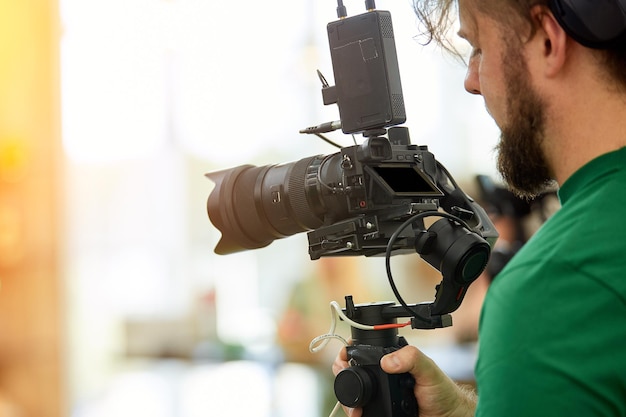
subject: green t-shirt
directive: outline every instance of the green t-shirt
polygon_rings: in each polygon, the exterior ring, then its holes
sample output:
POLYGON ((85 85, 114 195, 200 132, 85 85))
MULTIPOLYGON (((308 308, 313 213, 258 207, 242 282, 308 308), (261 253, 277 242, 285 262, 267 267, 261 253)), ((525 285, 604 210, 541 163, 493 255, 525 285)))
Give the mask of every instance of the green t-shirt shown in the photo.
POLYGON ((626 416, 626 147, 591 161, 568 179, 558 192, 562 208, 552 216, 494 280, 486 297, 480 321, 479 350, 476 372, 479 399, 476 417, 553 416, 626 416))

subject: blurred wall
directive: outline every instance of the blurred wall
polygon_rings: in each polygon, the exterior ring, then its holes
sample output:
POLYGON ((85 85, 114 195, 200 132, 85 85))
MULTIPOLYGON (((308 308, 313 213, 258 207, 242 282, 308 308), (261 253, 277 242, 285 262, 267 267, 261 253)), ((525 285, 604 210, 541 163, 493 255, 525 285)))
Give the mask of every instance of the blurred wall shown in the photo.
POLYGON ((59 197, 63 194, 59 188, 60 171, 59 40, 58 0, 0 0, 0 416, 65 416, 62 346, 63 342, 62 321, 63 309, 60 266, 59 197))

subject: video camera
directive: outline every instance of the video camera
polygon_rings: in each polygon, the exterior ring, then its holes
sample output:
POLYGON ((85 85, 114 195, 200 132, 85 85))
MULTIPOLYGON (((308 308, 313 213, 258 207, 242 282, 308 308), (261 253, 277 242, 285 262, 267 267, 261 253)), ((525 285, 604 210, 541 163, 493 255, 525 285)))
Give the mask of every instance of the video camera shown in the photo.
POLYGON ((406 118, 390 12, 375 10, 374 1, 366 1, 366 12, 349 18, 342 2, 338 1, 337 13, 340 20, 329 23, 327 27, 335 84, 331 87, 319 71, 324 105, 337 104, 341 120, 303 129, 301 133, 321 135, 340 128, 345 134, 363 134, 363 143, 341 148, 337 153, 307 157, 291 163, 263 166, 245 165, 206 174, 216 184, 207 201, 208 214, 213 224, 223 233, 215 249, 216 254, 226 254, 265 247, 275 241, 307 230, 310 258, 314 260, 327 256, 385 256, 389 282, 400 305, 382 304, 355 305, 347 298, 346 312, 351 319, 365 321, 370 325, 392 325, 381 339, 379 330, 363 330, 352 327, 353 344, 348 352, 354 369, 336 379, 335 392, 343 405, 364 407, 364 417, 375 415, 380 417, 410 415, 417 407, 411 390, 405 382, 412 380, 407 373, 399 379, 371 369, 384 353, 406 344, 393 326, 398 317, 410 317, 412 328, 429 329, 451 325, 450 313, 459 307, 469 286, 484 270, 498 234, 485 211, 461 189, 444 166, 423 146, 411 144, 408 129, 400 126, 406 118), (443 275, 433 302, 408 305, 402 298, 393 282, 389 262, 391 255, 416 252, 443 275), (429 227, 425 226, 424 220, 430 217, 439 218, 429 227), (356 396, 356 403, 346 397, 356 396), (369 374, 369 382, 362 381, 369 374))

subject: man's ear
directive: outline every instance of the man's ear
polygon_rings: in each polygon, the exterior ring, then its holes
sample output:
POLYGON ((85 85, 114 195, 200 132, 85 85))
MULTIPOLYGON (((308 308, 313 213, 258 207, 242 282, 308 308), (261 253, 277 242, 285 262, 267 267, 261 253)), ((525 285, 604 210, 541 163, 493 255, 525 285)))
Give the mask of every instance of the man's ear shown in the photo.
POLYGON ((535 23, 537 31, 535 34, 535 42, 541 42, 537 46, 541 51, 544 62, 544 75, 550 78, 556 76, 565 64, 567 55, 569 42, 568 36, 564 30, 560 25, 548 7, 539 5, 531 7, 531 16, 535 23))

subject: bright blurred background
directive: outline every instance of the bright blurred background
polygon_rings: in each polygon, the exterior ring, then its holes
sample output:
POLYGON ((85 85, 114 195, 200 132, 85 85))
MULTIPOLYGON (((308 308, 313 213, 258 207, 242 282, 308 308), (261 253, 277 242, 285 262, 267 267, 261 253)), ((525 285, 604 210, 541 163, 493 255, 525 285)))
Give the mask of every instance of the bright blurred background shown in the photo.
MULTIPOLYGON (((0 0, 0 416, 62 416, 85 417, 149 415, 153 417, 227 416, 326 416, 332 406, 330 364, 339 346, 334 344, 316 357, 307 351, 310 339, 328 330, 330 318, 329 302, 353 293, 357 302, 392 300, 382 258, 309 261, 305 232, 276 242, 264 249, 220 257, 212 252, 220 235, 206 216, 206 199, 213 186, 203 173, 247 163, 274 164, 337 151, 317 138, 299 135, 299 129, 338 118, 336 106, 323 107, 317 68, 333 83, 325 24, 336 19, 335 0, 265 1, 149 0, 0 0)), ((418 26, 409 0, 377 1, 378 8, 392 13, 412 143, 425 144, 461 183, 470 183, 476 174, 493 175, 493 150, 498 134, 480 99, 463 91, 464 66, 430 45, 424 49, 416 39, 418 26)), ((401 332, 413 343, 431 352, 443 366, 460 379, 471 380, 473 352, 457 353, 455 336, 448 330, 401 332)), ((394 259, 399 281, 410 303, 432 299, 438 278, 417 259, 394 259)), ((345 1, 350 15, 363 12, 363 1, 345 1)), ((353 139, 336 133, 330 138, 346 146, 353 139)))

